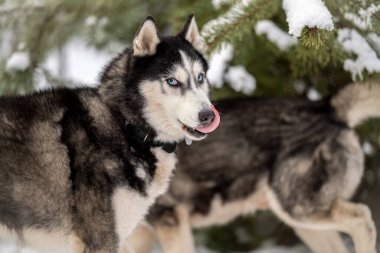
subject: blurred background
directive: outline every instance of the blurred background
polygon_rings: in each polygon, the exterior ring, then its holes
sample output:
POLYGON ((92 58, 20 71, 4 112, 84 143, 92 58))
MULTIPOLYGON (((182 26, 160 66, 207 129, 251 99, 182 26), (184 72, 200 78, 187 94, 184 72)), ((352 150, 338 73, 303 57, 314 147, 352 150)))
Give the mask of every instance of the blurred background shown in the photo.
MULTIPOLYGON (((325 27, 304 27, 298 39, 290 35, 282 0, 168 0, 164 1, 144 0, 1 0, 0 4, 0 95, 26 94, 36 90, 65 86, 96 86, 104 65, 131 43, 138 28, 147 15, 153 16, 162 35, 178 33, 190 14, 194 13, 203 36, 211 66, 208 76, 214 88, 213 98, 253 96, 304 96, 313 101, 332 94, 348 83, 359 80, 380 79, 380 6, 377 0, 326 0, 325 4, 332 17, 335 29, 324 29, 325 27)), ((253 216, 242 217, 227 225, 196 231, 198 245, 213 252, 259 252, 276 247, 280 250, 264 252, 306 252, 292 231, 269 212, 260 212, 253 216)), ((380 120, 371 120, 357 129, 366 155, 366 169, 363 181, 354 199, 369 205, 379 231, 380 219, 380 120)), ((3 253, 15 250, 8 247, 3 253)))

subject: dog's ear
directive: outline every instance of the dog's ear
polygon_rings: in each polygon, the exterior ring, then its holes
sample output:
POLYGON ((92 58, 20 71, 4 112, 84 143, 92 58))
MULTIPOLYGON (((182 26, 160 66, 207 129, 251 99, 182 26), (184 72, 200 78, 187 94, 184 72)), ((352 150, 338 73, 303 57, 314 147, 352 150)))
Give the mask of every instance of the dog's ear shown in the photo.
POLYGON ((135 37, 133 43, 133 55, 138 56, 144 56, 151 55, 155 54, 157 45, 160 41, 155 23, 153 18, 149 16, 148 16, 143 23, 139 31, 135 37))
POLYGON ((197 49, 198 50, 202 51, 202 45, 201 36, 197 25, 195 19, 194 15, 193 14, 189 16, 188 20, 183 29, 179 34, 179 35, 191 43, 193 47, 197 49))

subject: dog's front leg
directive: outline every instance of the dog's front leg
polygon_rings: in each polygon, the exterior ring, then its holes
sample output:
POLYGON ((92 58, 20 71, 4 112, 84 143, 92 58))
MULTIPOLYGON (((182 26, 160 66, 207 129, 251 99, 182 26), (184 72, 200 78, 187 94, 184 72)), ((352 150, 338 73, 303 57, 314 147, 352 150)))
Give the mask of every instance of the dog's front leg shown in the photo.
POLYGON ((142 223, 135 229, 133 233, 128 240, 129 241, 131 246, 136 252, 137 253, 150 253, 154 247, 157 241, 156 235, 155 232, 152 227, 147 224, 142 223))
POLYGON ((71 252, 74 253, 85 253, 86 249, 85 243, 77 236, 76 235, 72 235, 70 239, 70 244, 71 252))
POLYGON ((120 246, 118 252, 119 253, 136 253, 136 252, 132 247, 126 239, 120 246))
POLYGON ((193 237, 191 229, 189 213, 187 207, 183 205, 180 205, 175 208, 175 224, 164 224, 157 226, 156 230, 161 245, 165 253, 194 253, 195 251, 193 237))

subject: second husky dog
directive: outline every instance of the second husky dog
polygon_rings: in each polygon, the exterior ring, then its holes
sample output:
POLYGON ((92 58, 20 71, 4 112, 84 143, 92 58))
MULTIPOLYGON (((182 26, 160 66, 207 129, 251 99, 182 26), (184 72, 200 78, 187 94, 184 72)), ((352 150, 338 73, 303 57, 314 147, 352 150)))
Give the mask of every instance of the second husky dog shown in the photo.
POLYGON ((190 17, 182 32, 175 37, 159 37, 152 18, 147 18, 134 39, 133 46, 112 61, 101 80, 100 88, 61 89, 37 93, 26 96, 0 98, 0 238, 13 241, 20 245, 43 249, 59 248, 70 245, 73 253, 90 252, 115 253, 125 239, 144 216, 157 197, 166 191, 176 160, 174 152, 176 143, 184 139, 201 140, 219 124, 219 115, 208 100, 207 63, 198 50, 200 37, 194 18, 190 17))
MULTIPOLYGON (((365 205, 353 203, 349 201, 361 181, 364 165, 362 149, 353 128, 369 117, 380 117, 380 86, 374 83, 370 86, 366 84, 356 84, 348 85, 335 96, 316 102, 294 98, 251 98, 217 101, 218 108, 223 114, 223 123, 206 142, 181 147, 178 152, 179 162, 175 177, 172 182, 169 192, 160 198, 148 218, 166 253, 193 253, 194 249, 191 228, 203 227, 226 223, 238 216, 251 213, 259 209, 270 209, 284 222, 293 228, 312 250, 319 253, 339 253, 348 252, 342 243, 337 231, 347 233, 354 241, 356 253, 375 253, 376 231, 369 209, 365 205)), ((146 229, 131 239, 137 247, 137 239, 144 242, 145 251, 137 250, 138 253, 148 252, 150 231, 146 229)))

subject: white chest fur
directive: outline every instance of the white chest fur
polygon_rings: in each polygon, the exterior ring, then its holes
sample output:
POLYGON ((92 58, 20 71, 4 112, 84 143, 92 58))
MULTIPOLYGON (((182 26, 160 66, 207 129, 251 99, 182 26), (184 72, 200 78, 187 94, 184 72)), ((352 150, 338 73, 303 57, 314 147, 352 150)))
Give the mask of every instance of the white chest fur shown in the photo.
POLYGON ((51 230, 37 229, 30 229, 32 228, 22 230, 22 238, 15 232, 10 230, 6 227, 4 225, 0 225, 0 237, 4 242, 8 242, 11 244, 9 246, 13 245, 22 248, 26 248, 40 251, 41 252, 48 252, 53 251, 59 253, 63 253, 69 251, 68 245, 71 239, 70 234, 68 230, 63 228, 51 230))
MULTIPOLYGON (((127 187, 127 186, 116 189, 112 197, 112 203, 115 214, 115 220, 116 232, 121 242, 127 238, 146 214, 149 208, 154 202, 157 197, 167 191, 170 179, 176 163, 176 157, 173 153, 169 154, 160 148, 151 149, 157 159, 155 175, 150 184, 147 184, 146 191, 147 196, 144 196, 138 192, 127 187)), ((137 172, 142 176, 143 176, 141 172, 137 172)))

